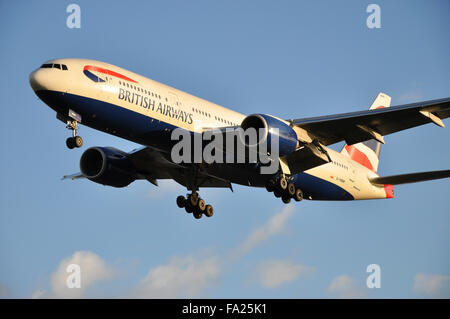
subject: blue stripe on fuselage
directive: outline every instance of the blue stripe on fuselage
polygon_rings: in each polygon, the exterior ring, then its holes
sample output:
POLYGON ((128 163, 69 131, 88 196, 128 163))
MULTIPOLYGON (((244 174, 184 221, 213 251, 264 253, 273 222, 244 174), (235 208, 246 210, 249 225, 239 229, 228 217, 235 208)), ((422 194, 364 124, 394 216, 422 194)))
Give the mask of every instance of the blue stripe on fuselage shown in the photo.
POLYGON ((63 115, 67 115, 70 108, 82 116, 82 124, 104 132, 118 136, 144 145, 166 149, 169 145, 171 131, 177 127, 162 121, 105 101, 90 98, 68 93, 46 90, 41 90, 36 92, 40 99, 57 112, 63 115))
POLYGON ((314 176, 307 173, 303 172, 293 176, 293 181, 296 187, 300 188, 304 192, 305 198, 311 197, 311 199, 316 200, 354 200, 354 197, 348 192, 342 188, 330 182, 314 176))

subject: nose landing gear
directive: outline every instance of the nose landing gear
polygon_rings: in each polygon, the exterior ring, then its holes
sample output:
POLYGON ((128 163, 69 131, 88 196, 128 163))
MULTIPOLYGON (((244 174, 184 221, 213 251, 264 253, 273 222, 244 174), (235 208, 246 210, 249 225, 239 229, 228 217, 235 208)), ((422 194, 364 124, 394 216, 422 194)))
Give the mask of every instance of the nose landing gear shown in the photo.
POLYGON ((214 212, 212 205, 207 205, 203 199, 199 197, 198 193, 194 191, 190 194, 187 195, 187 198, 181 195, 177 197, 176 201, 178 208, 185 208, 186 212, 193 214, 194 218, 199 219, 204 215, 208 217, 212 217, 214 212))
POLYGON ((73 120, 69 120, 66 127, 67 129, 72 130, 72 137, 67 138, 66 141, 66 145, 69 149, 78 148, 82 147, 83 143, 83 141, 81 137, 77 135, 78 130, 77 128, 77 124, 78 122, 73 120))
POLYGON ((68 117, 64 116, 62 117, 58 113, 57 117, 62 120, 66 120, 67 126, 66 124, 66 128, 72 131, 72 137, 67 138, 66 141, 66 145, 69 149, 78 148, 82 147, 83 143, 82 137, 78 136, 78 123, 81 123, 81 115, 77 113, 70 109, 69 108, 68 117))

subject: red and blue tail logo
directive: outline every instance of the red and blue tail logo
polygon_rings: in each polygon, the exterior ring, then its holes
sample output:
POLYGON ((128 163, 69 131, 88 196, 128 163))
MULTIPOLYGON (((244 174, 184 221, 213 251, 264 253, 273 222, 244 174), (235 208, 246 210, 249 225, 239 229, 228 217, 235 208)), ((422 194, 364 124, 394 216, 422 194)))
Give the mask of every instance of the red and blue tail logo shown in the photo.
POLYGON ((113 76, 119 78, 123 80, 129 81, 134 83, 138 83, 138 82, 134 80, 119 73, 106 69, 90 65, 86 65, 83 69, 83 73, 90 79, 95 82, 105 82, 105 79, 101 77, 103 76, 101 75, 108 75, 113 76))

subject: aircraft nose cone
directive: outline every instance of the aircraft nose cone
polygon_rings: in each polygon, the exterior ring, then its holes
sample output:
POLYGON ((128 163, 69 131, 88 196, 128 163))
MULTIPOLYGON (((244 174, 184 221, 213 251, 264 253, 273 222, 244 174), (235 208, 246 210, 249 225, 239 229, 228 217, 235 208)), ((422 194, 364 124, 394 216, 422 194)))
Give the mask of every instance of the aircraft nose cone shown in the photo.
POLYGON ((43 70, 39 69, 34 71, 29 75, 29 79, 30 85, 35 92, 46 88, 44 86, 45 79, 42 73, 42 71, 43 70))

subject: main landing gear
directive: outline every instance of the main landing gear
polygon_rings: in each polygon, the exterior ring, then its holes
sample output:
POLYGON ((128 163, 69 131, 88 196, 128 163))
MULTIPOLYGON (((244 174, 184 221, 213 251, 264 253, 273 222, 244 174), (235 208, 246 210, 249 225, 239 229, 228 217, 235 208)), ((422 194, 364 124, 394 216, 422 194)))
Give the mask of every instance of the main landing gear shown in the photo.
POLYGON ((212 217, 214 212, 213 207, 210 205, 205 203, 205 201, 199 197, 198 193, 194 191, 190 194, 187 195, 187 198, 181 195, 177 197, 176 201, 179 208, 185 208, 186 212, 193 214, 194 218, 199 219, 204 215, 208 217, 212 217))
POLYGON ((82 147, 83 143, 83 141, 81 137, 77 135, 78 129, 78 122, 75 120, 69 120, 68 119, 66 128, 70 130, 72 130, 72 137, 67 138, 66 143, 66 144, 69 149, 78 148, 82 147))
POLYGON ((291 199, 293 199, 298 202, 303 199, 303 193, 301 189, 295 187, 294 183, 288 180, 283 176, 276 179, 269 180, 266 185, 267 192, 273 192, 276 198, 280 198, 281 196, 282 201, 286 204, 290 203, 291 199))

